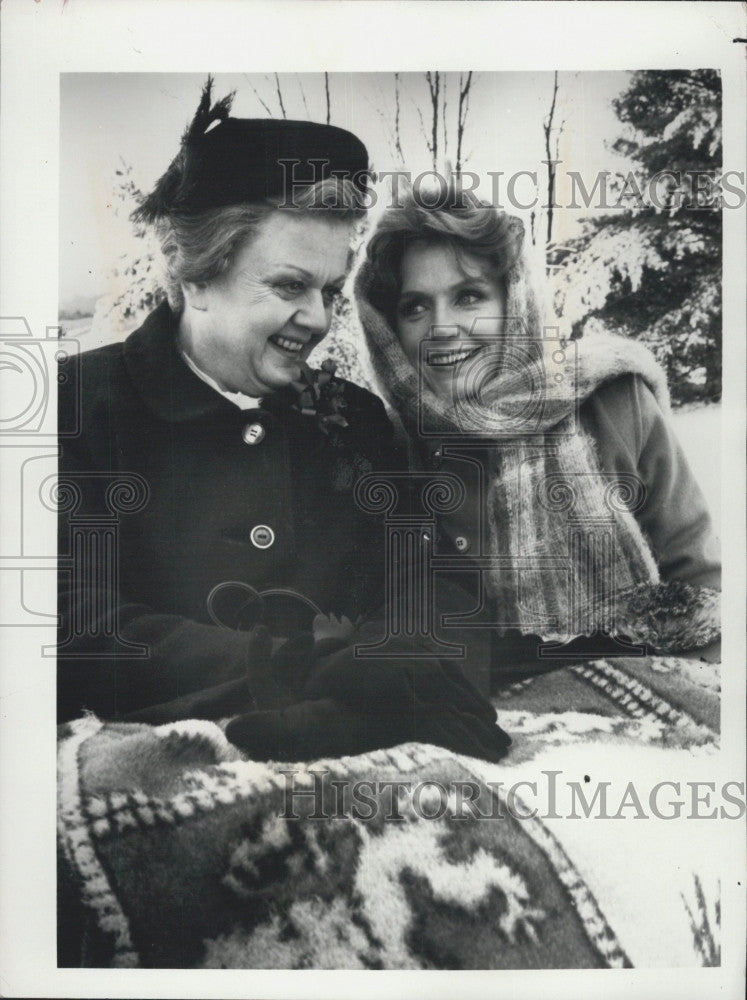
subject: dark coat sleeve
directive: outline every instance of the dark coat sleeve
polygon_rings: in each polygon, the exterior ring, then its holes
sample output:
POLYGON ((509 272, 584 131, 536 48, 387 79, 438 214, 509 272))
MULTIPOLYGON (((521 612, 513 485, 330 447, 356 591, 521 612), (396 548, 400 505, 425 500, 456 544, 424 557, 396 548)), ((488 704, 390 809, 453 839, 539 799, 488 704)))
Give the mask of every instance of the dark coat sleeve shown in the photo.
POLYGON ((608 473, 633 472, 639 477, 644 488, 644 500, 636 516, 652 548, 663 581, 681 581, 697 585, 720 588, 721 571, 719 550, 706 500, 694 476, 672 426, 643 379, 637 376, 625 376, 599 389, 584 406, 583 418, 596 443, 602 468, 608 473))

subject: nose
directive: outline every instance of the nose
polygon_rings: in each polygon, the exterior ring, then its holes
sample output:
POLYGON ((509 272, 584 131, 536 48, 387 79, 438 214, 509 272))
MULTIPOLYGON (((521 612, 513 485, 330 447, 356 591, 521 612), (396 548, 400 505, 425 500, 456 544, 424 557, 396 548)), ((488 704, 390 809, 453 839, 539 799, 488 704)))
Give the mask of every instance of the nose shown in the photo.
POLYGON ((460 317, 457 310, 453 309, 451 303, 436 301, 433 306, 433 320, 432 337, 452 338, 466 335, 468 332, 460 322, 460 317))
POLYGON ((306 330, 313 336, 321 337, 327 333, 331 320, 322 293, 319 289, 309 289, 294 317, 295 324, 306 330))

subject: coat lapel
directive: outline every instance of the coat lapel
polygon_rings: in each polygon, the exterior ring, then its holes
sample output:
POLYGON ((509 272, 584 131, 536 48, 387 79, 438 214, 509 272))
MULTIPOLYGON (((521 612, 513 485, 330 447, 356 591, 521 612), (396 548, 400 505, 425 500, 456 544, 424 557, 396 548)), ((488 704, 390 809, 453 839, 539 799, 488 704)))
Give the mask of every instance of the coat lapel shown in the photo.
POLYGON ((160 419, 172 423, 197 420, 222 414, 231 414, 235 409, 232 404, 195 375, 184 362, 178 350, 176 341, 177 319, 164 301, 127 340, 124 346, 124 361, 131 379, 148 407, 160 419))

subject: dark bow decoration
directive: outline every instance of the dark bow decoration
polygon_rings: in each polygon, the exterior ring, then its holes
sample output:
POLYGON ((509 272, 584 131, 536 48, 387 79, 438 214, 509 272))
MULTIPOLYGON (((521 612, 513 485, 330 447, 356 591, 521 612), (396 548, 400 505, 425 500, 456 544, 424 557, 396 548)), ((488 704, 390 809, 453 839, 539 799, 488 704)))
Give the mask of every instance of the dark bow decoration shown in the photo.
POLYGON ((299 380, 292 383, 299 395, 293 406, 305 415, 316 418, 317 424, 322 432, 330 436, 335 429, 348 427, 348 422, 344 416, 347 406, 344 394, 345 382, 335 376, 336 362, 329 358, 322 362, 320 370, 313 370, 307 364, 302 366, 299 380))

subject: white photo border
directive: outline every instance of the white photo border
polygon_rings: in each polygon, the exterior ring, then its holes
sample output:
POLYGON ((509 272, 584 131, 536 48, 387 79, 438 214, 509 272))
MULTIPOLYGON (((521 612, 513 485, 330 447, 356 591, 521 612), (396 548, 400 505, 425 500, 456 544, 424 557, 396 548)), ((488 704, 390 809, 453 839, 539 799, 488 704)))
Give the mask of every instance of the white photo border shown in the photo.
MULTIPOLYGON (((0 209, 2 224, 0 255, 0 316, 24 316, 34 334, 56 324, 58 297, 59 79, 64 72, 354 71, 363 70, 578 70, 715 67, 723 73, 725 169, 745 170, 745 111, 744 42, 733 41, 747 34, 741 3, 515 3, 264 0, 117 0, 3 0, 0 102, 0 209)), ((654 996, 665 998, 741 997, 744 980, 744 837, 739 823, 714 838, 714 849, 734 858, 722 887, 723 965, 717 969, 404 973, 92 970, 56 968, 55 869, 54 660, 39 657, 40 644, 54 642, 52 627, 4 629, 0 633, 0 792, 3 801, 0 816, 0 991, 4 996, 79 997, 339 997, 483 995, 508 983, 515 1000, 547 994, 555 998, 654 996)), ((724 645, 722 780, 744 776, 745 632, 745 460, 745 208, 724 212, 724 353, 722 455, 722 518, 725 564, 723 601, 724 645)), ((4 490, 0 537, 10 529, 13 490, 4 490)), ((54 606, 55 580, 50 572, 50 606, 54 606)), ((0 448, 0 479, 8 455, 0 448)), ((39 542, 55 552, 54 537, 39 542)))

